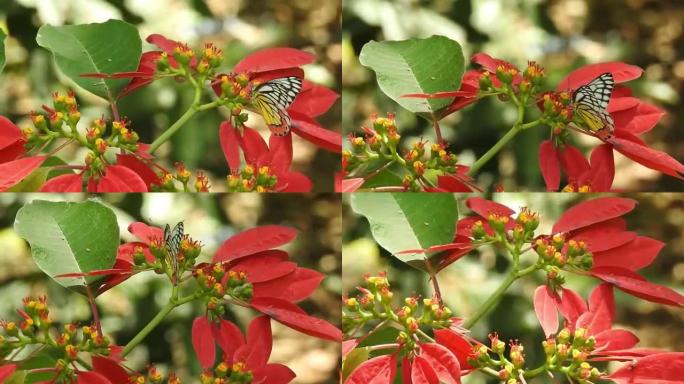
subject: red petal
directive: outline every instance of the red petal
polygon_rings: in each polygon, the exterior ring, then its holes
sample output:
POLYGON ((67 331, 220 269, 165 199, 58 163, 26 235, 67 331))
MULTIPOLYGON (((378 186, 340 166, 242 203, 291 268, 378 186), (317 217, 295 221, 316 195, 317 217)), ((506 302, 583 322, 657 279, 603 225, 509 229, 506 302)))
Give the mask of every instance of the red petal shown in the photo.
POLYGON ((353 350, 354 350, 359 343, 358 339, 349 339, 351 340, 346 340, 342 342, 342 359, 343 359, 353 350))
POLYGON ((560 182, 560 164, 558 160, 558 152, 556 148, 550 140, 545 140, 540 144, 539 151, 539 159, 540 169, 546 185, 547 191, 554 191, 558 190, 560 182))
MULTIPOLYGON (((664 246, 666 244, 660 241, 644 236, 635 236, 634 240, 619 247, 614 248, 601 252, 594 251, 593 260, 593 268, 614 266, 635 271, 650 265, 664 246)), ((627 234, 632 232, 623 232, 627 234)), ((619 236, 611 235, 617 238, 619 236)))
POLYGON ((574 326, 579 316, 588 311, 587 306, 582 297, 573 290, 562 288, 562 293, 560 302, 558 308, 561 313, 566 320, 568 326, 574 330, 574 326))
POLYGON ((614 146, 614 148, 627 157, 643 165, 648 168, 656 170, 668 175, 678 178, 683 179, 682 174, 684 174, 684 165, 664 152, 658 151, 647 146, 638 144, 631 139, 632 134, 620 130, 619 137, 614 137, 608 141, 614 146))
POLYGON ((624 365, 607 378, 609 378, 619 384, 682 384, 682 372, 684 372, 684 352, 669 352, 667 353, 655 354, 637 359, 636 362, 631 362, 624 365))
POLYGON ((314 54, 291 48, 268 48, 253 53, 244 58, 233 68, 233 72, 239 73, 260 72, 297 67, 312 63, 315 59, 314 54))
POLYGON ((111 384, 113 383, 104 376, 99 373, 95 372, 90 372, 82 371, 77 373, 77 384, 111 384))
POLYGON ((307 81, 304 81, 302 90, 288 110, 293 111, 312 117, 316 117, 323 114, 329 110, 339 97, 337 93, 326 87, 320 86, 307 81))
POLYGON ((486 219, 489 215, 493 214, 501 216, 511 216, 516 212, 504 205, 488 200, 478 197, 466 199, 466 205, 474 212, 486 219))
POLYGON ((121 92, 117 97, 121 98, 140 88, 145 86, 153 82, 156 69, 156 62, 161 56, 161 51, 150 51, 142 54, 137 71, 137 75, 132 78, 130 82, 121 92))
POLYGON ((163 229, 156 227, 147 225, 146 223, 140 222, 133 222, 127 227, 128 232, 134 235, 144 243, 147 244, 151 243, 154 240, 158 240, 163 239, 163 229))
POLYGON ((388 384, 393 382, 396 372, 396 355, 385 355, 376 357, 368 360, 359 365, 348 377, 345 382, 345 384, 388 384))
POLYGON ((534 309, 541 326, 544 332, 547 337, 554 334, 558 331, 559 321, 555 301, 553 297, 549 293, 547 285, 541 285, 536 288, 533 299, 534 309))
POLYGON ((424 358, 426 361, 434 370, 439 379, 438 381, 447 384, 460 384, 461 380, 460 365, 458 360, 454 354, 445 347, 439 344, 433 343, 420 344, 420 357, 424 358))
POLYGON ((25 153, 24 145, 25 141, 21 130, 8 119, 5 117, 0 115, 0 163, 13 160, 25 153))
POLYGON ((80 174, 64 174, 50 179, 41 187, 40 192, 83 192, 83 176, 80 174))
POLYGON ((314 270, 303 268, 297 268, 294 272, 280 278, 261 283, 257 283, 253 285, 254 290, 253 297, 271 297, 278 298, 293 302, 297 302, 305 299, 313 293, 326 276, 314 270))
POLYGON ((343 339, 341 331, 331 324, 321 319, 309 316, 300 308, 294 304, 285 300, 273 298, 254 298, 251 303, 252 307, 269 316, 275 320, 293 329, 312 336, 328 340, 339 342, 343 339))
POLYGON ((244 358, 239 358, 236 352, 236 360, 240 361, 241 360, 246 362, 248 367, 253 369, 258 367, 265 366, 268 360, 272 350, 272 333, 271 329, 270 318, 266 316, 260 316, 253 319, 250 323, 247 332, 247 343, 245 347, 250 351, 244 358))
POLYGON ((144 180, 136 173, 132 170, 124 166, 118 165, 114 165, 106 168, 106 174, 99 181, 97 185, 97 192, 148 192, 149 190, 144 180))
POLYGON ((459 334, 450 329, 436 329, 434 332, 436 342, 442 345, 451 351, 456 357, 458 359, 461 370, 472 370, 473 368, 468 364, 467 359, 472 350, 472 345, 464 338, 459 334))
POLYGON ((216 352, 211 330, 212 326, 209 320, 206 316, 200 316, 193 321, 192 330, 192 343, 196 355, 202 368, 206 369, 211 367, 214 365, 216 352))
POLYGON ((564 91, 573 90, 588 83, 601 74, 608 72, 612 73, 615 83, 623 83, 637 78, 641 76, 643 70, 639 67, 619 62, 610 62, 606 63, 601 63, 586 65, 572 72, 560 82, 557 88, 558 91, 564 91))
POLYGON ((281 173, 285 173, 291 166, 293 157, 292 136, 290 135, 283 136, 271 135, 269 139, 269 147, 272 155, 271 166, 276 174, 281 173))
POLYGON ((635 346, 639 342, 639 338, 631 332, 623 329, 609 329, 594 335, 596 341, 594 353, 598 353, 607 354, 611 350, 616 350, 629 349, 635 346))
POLYGON ((267 225, 250 229, 242 232, 226 240, 217 251, 213 259, 213 263, 231 260, 284 245, 293 241, 297 235, 297 231, 292 228, 274 225, 267 225))
POLYGON ((560 159, 561 165, 571 183, 576 181, 585 173, 591 170, 591 166, 582 153, 576 148, 570 145, 566 145, 564 149, 560 153, 560 159))
POLYGON ((127 383, 129 378, 129 377, 125 369, 121 367, 118 363, 114 361, 109 358, 98 356, 92 356, 92 363, 93 371, 99 373, 107 378, 110 382, 115 383, 127 383))
POLYGON ((464 192, 466 193, 474 191, 471 187, 457 178, 451 175, 441 175, 437 177, 437 183, 438 187, 445 190, 449 192, 464 192))
POLYGON ((293 121, 292 131, 301 137, 326 150, 337 153, 341 153, 342 149, 342 137, 340 133, 329 130, 322 127, 313 119, 305 115, 295 111, 290 111, 289 114, 293 121))
POLYGON ((231 172, 237 172, 240 167, 240 141, 239 134, 235 128, 232 125, 228 119, 227 121, 222 122, 219 129, 220 144, 227 162, 230 168, 231 172))
POLYGON ((255 380, 255 382, 259 382, 271 384, 285 384, 290 382, 296 377, 295 373, 286 366, 281 364, 267 364, 255 374, 255 378, 263 378, 264 381, 259 381, 255 380))
POLYGON ((617 121, 618 121, 617 116, 626 115, 622 112, 629 111, 631 112, 627 114, 630 120, 634 114, 634 109, 640 104, 640 100, 634 97, 628 96, 621 97, 616 95, 614 91, 608 105, 607 110, 615 120, 615 126, 623 126, 627 124, 618 124, 617 121))
POLYGON ((282 192, 302 193, 306 193, 310 192, 313 187, 313 183, 307 176, 302 173, 298 172, 289 172, 285 174, 278 175, 278 181, 277 188, 282 192))
POLYGON ((45 156, 33 156, 19 159, 0 164, 0 192, 4 191, 18 183, 26 177, 43 163, 45 156))
POLYGON ((641 276, 634 272, 624 268, 612 267, 601 267, 592 269, 591 274, 600 279, 614 285, 625 292, 649 301, 676 306, 684 306, 684 296, 667 287, 658 285, 647 281, 641 276))
POLYGON ((138 174, 138 175, 145 183, 148 190, 150 189, 153 184, 162 184, 158 176, 155 172, 149 165, 142 161, 136 156, 131 154, 130 154, 117 154, 117 164, 118 164, 131 170, 138 174))
POLYGON ((406 356, 402 358, 401 365, 401 372, 402 384, 412 384, 411 376, 412 366, 412 360, 408 358, 406 356))
POLYGON ((421 356, 415 356, 413 360, 411 372, 411 380, 412 384, 439 384, 440 380, 435 371, 429 362, 421 356))
POLYGON ((17 366, 14 364, 6 364, 8 365, 0 366, 0 383, 4 383, 6 379, 10 377, 16 370, 17 366))
POLYGON ((264 161, 264 159, 269 159, 270 153, 267 143, 256 130, 247 127, 243 127, 243 137, 240 142, 243 149, 244 156, 247 163, 253 165, 261 165, 264 161))
POLYGON ((649 131, 658 124, 661 118, 665 115, 665 111, 654 105, 642 101, 633 97, 622 97, 616 98, 614 97, 609 105, 608 110, 613 118, 615 124, 616 130, 629 132, 635 135, 639 135, 649 131))
POLYGON ((342 187, 341 192, 344 193, 350 193, 355 191, 363 185, 365 181, 363 178, 352 178, 350 179, 343 179, 342 182, 342 187))
MULTIPOLYGON (((602 252, 611 249, 616 248, 631 242, 637 237, 635 232, 625 231, 626 225, 624 219, 619 217, 588 226, 572 232, 572 239, 578 241, 583 241, 587 244, 587 248, 593 253, 602 252)), ((596 258, 593 259, 596 263, 596 258)))
POLYGON ((245 340, 240 329, 233 323, 221 318, 219 324, 212 324, 211 331, 212 336, 223 352, 223 359, 230 365, 232 364, 235 351, 240 347, 245 344, 245 340))
POLYGON ((286 261, 290 258, 286 252, 278 250, 268 250, 237 259, 237 263, 230 265, 230 270, 237 272, 245 272, 250 282, 254 284, 272 280, 289 274, 297 269, 297 263, 286 261))
POLYGON ((591 187, 592 192, 607 192, 611 189, 615 173, 615 169, 612 144, 602 144, 594 149, 591 154, 591 165, 592 169, 591 173, 591 177, 588 182, 591 187))
POLYGON ((591 293, 588 303, 588 310, 593 314, 593 318, 590 322, 588 326, 592 334, 597 334, 612 327, 612 323, 615 316, 615 309, 613 287, 608 284, 600 284, 591 293))
POLYGON ((631 199, 608 197, 603 198, 598 198, 582 202, 568 209, 557 221, 554 225, 552 231, 553 233, 568 232, 617 217, 621 216, 633 210, 636 205, 636 201, 631 199))

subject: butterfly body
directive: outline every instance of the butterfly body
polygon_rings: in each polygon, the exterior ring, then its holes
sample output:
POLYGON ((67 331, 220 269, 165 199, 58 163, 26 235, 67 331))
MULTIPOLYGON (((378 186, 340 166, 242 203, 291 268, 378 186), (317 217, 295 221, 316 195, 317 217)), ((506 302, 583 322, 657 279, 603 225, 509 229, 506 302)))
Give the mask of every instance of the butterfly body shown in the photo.
POLYGON ((587 84, 580 87, 574 91, 572 96, 574 113, 579 116, 590 132, 604 140, 611 138, 614 130, 614 122, 607 109, 614 85, 614 79, 612 73, 603 73, 587 84))
POLYGON ((180 250, 180 246, 184 235, 184 225, 182 221, 181 221, 172 228, 167 224, 164 230, 164 240, 167 252, 169 256, 171 266, 172 266, 175 276, 178 271, 178 261, 177 257, 180 250))
POLYGON ((252 99, 252 103, 265 120, 274 135, 279 136, 285 136, 290 132, 291 124, 291 120, 287 112, 287 108, 292 104, 302 88, 302 79, 295 76, 289 76, 271 80, 257 86, 254 90, 252 99))

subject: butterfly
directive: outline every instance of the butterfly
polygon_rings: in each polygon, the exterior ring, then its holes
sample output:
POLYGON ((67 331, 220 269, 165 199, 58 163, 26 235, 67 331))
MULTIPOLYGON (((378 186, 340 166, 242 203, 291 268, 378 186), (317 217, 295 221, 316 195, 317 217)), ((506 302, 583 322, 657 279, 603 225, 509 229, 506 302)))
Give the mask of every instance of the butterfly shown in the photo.
POLYGON ((574 111, 582 120, 591 132, 595 133, 600 139, 607 139, 611 137, 614 129, 614 122, 611 116, 607 111, 607 107, 611 96, 614 85, 614 79, 612 73, 603 73, 594 79, 589 83, 578 88, 574 91, 572 97, 573 101, 574 111))
POLYGON ((167 223, 164 230, 164 238, 165 244, 174 273, 176 276, 178 269, 178 263, 177 256, 180 249, 181 242, 184 236, 184 223, 181 221, 174 226, 173 230, 167 223))
POLYGON ((284 136, 289 133, 291 125, 291 120, 287 112, 287 108, 291 105, 301 90, 302 86, 302 79, 294 76, 277 78, 264 83, 256 87, 253 94, 252 103, 263 117, 274 135, 279 136, 284 136))

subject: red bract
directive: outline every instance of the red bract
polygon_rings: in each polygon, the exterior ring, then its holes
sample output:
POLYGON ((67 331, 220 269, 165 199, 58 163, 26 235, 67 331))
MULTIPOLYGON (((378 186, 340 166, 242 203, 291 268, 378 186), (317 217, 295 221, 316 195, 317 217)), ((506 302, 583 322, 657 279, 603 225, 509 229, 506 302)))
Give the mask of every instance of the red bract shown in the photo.
POLYGON ((14 364, 8 364, 6 365, 0 366, 0 382, 5 382, 5 380, 9 378, 16 370, 17 366, 14 364))
POLYGON ((607 378, 619 384, 668 384, 681 383, 682 373, 684 370, 684 353, 680 352, 664 352, 637 358, 625 364, 607 378))
POLYGON ((0 192, 5 191, 18 183, 29 175, 45 161, 46 156, 26 156, 24 136, 19 128, 4 116, 0 116, 0 192))
POLYGON ((567 186, 563 187, 563 191, 574 192, 606 192, 610 191, 614 178, 615 171, 612 147, 608 144, 602 144, 593 150, 591 156, 591 162, 587 161, 579 150, 566 143, 563 149, 555 147, 550 140, 545 140, 540 144, 539 157, 540 168, 548 191, 555 191, 559 189, 561 168, 567 176, 567 186))
POLYGON ((396 374, 396 366, 397 360, 395 354, 375 357, 364 362, 357 367, 349 376, 346 380, 344 384, 385 384, 392 383, 396 374))

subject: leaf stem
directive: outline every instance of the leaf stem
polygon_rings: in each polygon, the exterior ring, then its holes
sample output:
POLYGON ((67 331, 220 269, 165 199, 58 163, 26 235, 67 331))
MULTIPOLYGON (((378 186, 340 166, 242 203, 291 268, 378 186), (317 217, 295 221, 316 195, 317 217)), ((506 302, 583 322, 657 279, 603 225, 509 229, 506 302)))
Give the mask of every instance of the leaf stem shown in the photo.
POLYGON ((497 289, 473 315, 465 321, 463 326, 468 329, 470 329, 497 304, 503 295, 507 290, 515 281, 518 277, 516 268, 511 268, 503 281, 497 289))

